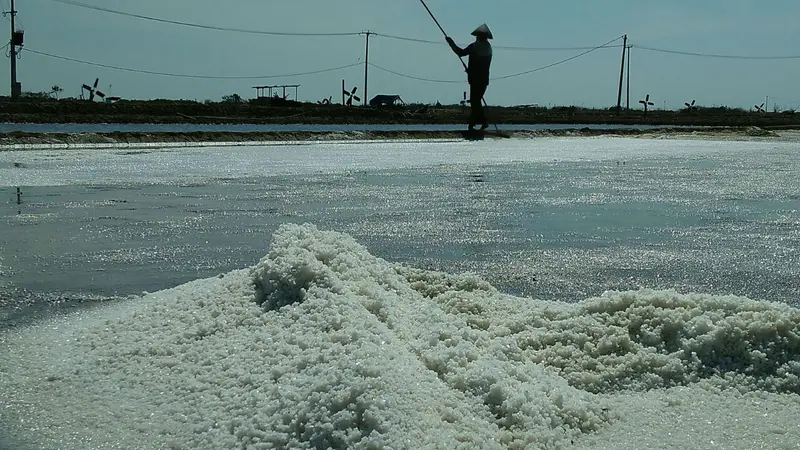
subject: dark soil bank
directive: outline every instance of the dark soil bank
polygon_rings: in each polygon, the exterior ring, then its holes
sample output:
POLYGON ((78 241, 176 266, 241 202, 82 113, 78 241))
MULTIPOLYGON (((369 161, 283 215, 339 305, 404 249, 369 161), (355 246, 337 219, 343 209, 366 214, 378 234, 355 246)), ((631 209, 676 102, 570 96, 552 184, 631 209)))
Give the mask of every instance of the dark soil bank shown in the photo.
MULTIPOLYGON (((410 105, 380 108, 286 102, 277 105, 255 102, 240 104, 161 100, 147 101, 126 101, 110 104, 67 99, 59 101, 52 100, 12 102, 0 100, 0 122, 25 123, 235 123, 262 124, 443 124, 466 123, 469 109, 458 106, 436 106, 410 105)), ((776 113, 756 113, 723 107, 701 109, 697 111, 651 111, 646 114, 638 110, 617 112, 613 109, 587 109, 575 107, 542 108, 538 107, 489 107, 489 115, 492 123, 515 124, 593 124, 723 126, 800 127, 800 115, 792 112, 776 113)))

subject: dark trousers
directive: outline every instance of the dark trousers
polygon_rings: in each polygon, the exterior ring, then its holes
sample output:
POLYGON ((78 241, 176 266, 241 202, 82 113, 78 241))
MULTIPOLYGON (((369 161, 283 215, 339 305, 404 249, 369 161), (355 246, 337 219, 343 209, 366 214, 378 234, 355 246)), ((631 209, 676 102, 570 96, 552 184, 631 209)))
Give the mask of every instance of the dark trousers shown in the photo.
POLYGON ((478 124, 484 125, 488 125, 488 120, 485 115, 483 104, 483 98, 488 86, 484 84, 470 84, 470 97, 471 113, 469 123, 470 128, 471 128, 478 124))

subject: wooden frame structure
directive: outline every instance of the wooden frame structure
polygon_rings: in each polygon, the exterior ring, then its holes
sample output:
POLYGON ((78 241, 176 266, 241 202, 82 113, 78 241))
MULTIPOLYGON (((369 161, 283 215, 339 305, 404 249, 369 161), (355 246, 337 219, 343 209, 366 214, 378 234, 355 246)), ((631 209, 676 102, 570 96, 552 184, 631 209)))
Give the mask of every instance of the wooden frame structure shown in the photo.
POLYGON ((298 89, 301 85, 270 85, 266 86, 253 86, 253 89, 257 90, 257 99, 266 98, 273 98, 273 90, 282 89, 283 96, 281 98, 286 98, 286 90, 287 88, 295 90, 295 101, 299 100, 298 99, 298 89))

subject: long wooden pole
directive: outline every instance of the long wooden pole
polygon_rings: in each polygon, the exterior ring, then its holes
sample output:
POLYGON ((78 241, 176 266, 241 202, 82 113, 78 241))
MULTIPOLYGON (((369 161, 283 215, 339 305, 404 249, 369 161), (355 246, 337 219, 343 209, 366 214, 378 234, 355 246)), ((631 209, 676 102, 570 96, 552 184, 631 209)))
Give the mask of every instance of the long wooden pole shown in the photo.
POLYGON ((364 84, 363 105, 366 106, 368 101, 368 85, 369 63, 369 42, 370 36, 373 32, 367 31, 364 33, 366 36, 365 57, 364 72, 364 84))
POLYGON ((626 86, 627 84, 626 91, 626 109, 630 111, 630 70, 631 66, 630 64, 631 46, 629 46, 627 50, 627 65, 626 86))
POLYGON ((11 30, 10 53, 11 75, 11 97, 12 101, 18 100, 20 93, 17 89, 17 69, 16 46, 14 42, 15 24, 15 17, 16 13, 14 0, 11 0, 10 6, 11 8, 10 14, 11 30))
MULTIPOLYGON (((449 37, 445 31, 441 25, 427 5, 424 0, 419 0, 425 8, 432 19, 445 37, 449 37)), ((467 68, 466 63, 459 57, 459 60, 466 71, 467 68)), ((482 101, 485 107, 488 109, 488 105, 482 96, 482 101)), ((496 132, 500 133, 500 131, 496 123, 494 125, 496 132)))
POLYGON ((621 66, 619 81, 619 85, 617 105, 617 113, 619 114, 621 110, 621 104, 623 84, 623 80, 625 72, 625 64, 627 45, 627 33, 623 39, 623 46, 621 66))

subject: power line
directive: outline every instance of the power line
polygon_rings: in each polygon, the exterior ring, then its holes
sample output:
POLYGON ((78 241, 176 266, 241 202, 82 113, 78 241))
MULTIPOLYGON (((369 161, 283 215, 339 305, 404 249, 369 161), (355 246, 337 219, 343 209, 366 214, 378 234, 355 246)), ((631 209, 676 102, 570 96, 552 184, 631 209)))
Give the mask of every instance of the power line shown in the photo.
POLYGON ((513 74, 495 78, 495 80, 502 80, 516 77, 536 72, 562 64, 573 60, 588 54, 605 47, 610 44, 623 38, 623 35, 611 40, 606 43, 560 61, 543 66, 530 70, 513 74))
POLYGON ((48 0, 50 1, 79 7, 118 15, 136 18, 157 22, 211 30, 263 35, 282 36, 358 36, 359 32, 320 33, 288 32, 278 32, 259 30, 238 28, 214 26, 166 19, 126 12, 87 4, 71 0, 48 0))
MULTIPOLYGON (((11 8, 10 1, 8 0, 3 0, 3 4, 1 5, 0 6, 2 9, 2 14, 5 19, 10 22, 11 21, 9 16, 11 8)), ((18 18, 17 21, 19 20, 18 18)))
MULTIPOLYGON (((578 58, 604 47, 622 38, 621 36, 599 46, 593 47, 586 51, 568 58, 543 66, 530 70, 513 74, 492 78, 491 80, 496 81, 508 79, 532 73, 556 66, 578 58)), ((446 83, 450 84, 461 83, 464 81, 446 80, 432 79, 414 76, 398 72, 370 63, 369 65, 383 71, 405 78, 434 83, 446 83)))
POLYGON ((373 63, 369 63, 369 65, 382 71, 396 75, 405 78, 428 82, 437 83, 443 83, 452 84, 461 83, 464 81, 448 80, 442 80, 425 78, 413 76, 394 71, 380 66, 373 63))
MULTIPOLYGON (((223 31, 262 35, 285 36, 328 37, 335 36, 359 36, 361 32, 314 33, 308 32, 280 32, 208 25, 166 19, 139 14, 131 13, 88 4, 72 0, 48 0, 53 2, 70 5, 87 9, 146 20, 189 27, 219 31, 223 31)), ((772 56, 730 55, 682 51, 642 46, 635 47, 648 51, 689 56, 728 59, 759 60, 777 60, 800 59, 800 55, 772 56)), ((594 51, 600 48, 618 48, 622 45, 606 45, 598 47, 537 47, 515 46, 494 46, 495 49, 515 51, 577 51, 581 50, 594 51)), ((419 43, 445 45, 442 41, 427 40, 380 33, 371 33, 375 35, 390 39, 419 43)), ((518 75, 526 74, 531 72, 525 72, 518 75)))
MULTIPOLYGON (((595 49, 595 47, 536 47, 514 46, 498 46, 493 46, 493 49, 499 49, 515 51, 574 51, 595 49)), ((445 42, 421 39, 400 36, 380 33, 374 33, 375 36, 378 36, 391 39, 412 42, 438 45, 446 45, 445 42)), ((608 45, 603 48, 621 48, 621 45, 608 45)))
POLYGON ((182 74, 153 71, 129 68, 81 60, 38 51, 26 47, 25 50, 31 53, 53 58, 93 66, 136 73, 181 78, 204 79, 236 79, 240 80, 247 79, 260 79, 292 77, 317 74, 336 71, 363 65, 360 62, 342 66, 314 71, 277 75, 245 76, 216 76, 200 75, 182 74))
POLYGON ((618 44, 614 45, 606 45, 598 47, 591 47, 587 46, 581 47, 529 47, 507 46, 494 46, 493 48, 509 50, 516 51, 569 51, 592 50, 592 51, 603 48, 622 48, 622 44, 618 44))
POLYGON ((648 51, 680 55, 702 57, 729 59, 758 60, 777 60, 796 59, 800 59, 800 55, 780 56, 759 56, 737 55, 729 55, 691 52, 663 49, 637 45, 636 48, 648 51))
POLYGON ((428 40, 398 36, 380 33, 374 33, 375 36, 377 36, 391 39, 412 42, 430 44, 436 44, 434 45, 444 44, 443 42, 437 41, 428 40))
MULTIPOLYGON (((279 32, 274 32, 259 30, 236 28, 207 25, 171 20, 116 10, 83 3, 72 0, 48 0, 50 1, 108 13, 158 22, 205 29, 255 34, 283 36, 353 36, 363 34, 359 32, 319 33, 279 32)), ((592 49, 592 47, 536 47, 514 46, 495 46, 493 48, 516 51, 571 51, 592 49)), ((420 43, 443 45, 444 42, 405 37, 380 33, 371 33, 371 34, 391 39, 420 43)), ((620 46, 607 46, 608 49, 620 46)))

